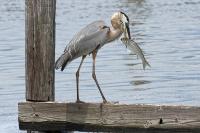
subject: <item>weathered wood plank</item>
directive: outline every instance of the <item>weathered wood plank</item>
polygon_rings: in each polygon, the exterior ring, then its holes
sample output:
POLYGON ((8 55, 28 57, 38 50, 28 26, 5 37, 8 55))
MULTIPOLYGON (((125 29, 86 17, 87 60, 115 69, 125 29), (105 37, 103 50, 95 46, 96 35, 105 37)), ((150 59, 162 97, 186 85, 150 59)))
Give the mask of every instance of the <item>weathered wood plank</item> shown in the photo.
POLYGON ((36 102, 23 102, 19 104, 19 121, 20 129, 48 130, 67 130, 90 131, 110 131, 114 132, 121 131, 130 132, 137 131, 143 132, 147 131, 160 132, 158 131, 167 132, 200 132, 200 107, 184 106, 164 106, 142 105, 124 105, 102 104, 96 104, 86 103, 82 104, 72 103, 64 103, 44 102, 40 103, 36 102))
POLYGON ((55 51, 55 18, 56 4, 56 0, 25 0, 26 9, 25 10, 25 31, 26 49, 25 47, 26 52, 26 56, 25 60, 26 64, 26 100, 35 101, 53 101, 54 99, 54 73, 55 51))

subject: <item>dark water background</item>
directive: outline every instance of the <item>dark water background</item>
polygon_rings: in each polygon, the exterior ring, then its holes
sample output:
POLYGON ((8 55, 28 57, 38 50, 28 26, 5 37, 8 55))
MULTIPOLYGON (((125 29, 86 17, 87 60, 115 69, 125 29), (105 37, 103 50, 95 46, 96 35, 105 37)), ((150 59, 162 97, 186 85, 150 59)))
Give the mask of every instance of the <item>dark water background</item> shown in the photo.
MULTIPOLYGON (((90 0, 86 1, 80 0, 57 0, 56 33, 56 59, 61 54, 66 45, 77 31, 92 21, 100 19, 105 20, 108 25, 110 25, 110 16, 115 12, 120 10, 127 13, 131 22, 131 30, 132 36, 138 42, 143 49, 148 60, 152 67, 143 72, 141 62, 135 55, 131 55, 121 43, 120 41, 116 41, 103 47, 98 53, 96 71, 97 77, 105 95, 109 101, 118 101, 121 103, 135 103, 181 105, 189 105, 200 106, 200 12, 200 0, 118 0, 90 0)), ((25 100, 25 67, 24 60, 25 56, 24 25, 24 0, 0 0, 0 87, 0 133, 20 132, 18 128, 17 115, 17 102, 25 100)), ((56 101, 75 101, 76 95, 75 73, 81 59, 77 59, 69 65, 64 72, 56 71, 56 101)), ((101 98, 99 93, 91 76, 92 66, 90 55, 84 62, 80 77, 80 86, 81 100, 89 102, 101 102, 101 98)))

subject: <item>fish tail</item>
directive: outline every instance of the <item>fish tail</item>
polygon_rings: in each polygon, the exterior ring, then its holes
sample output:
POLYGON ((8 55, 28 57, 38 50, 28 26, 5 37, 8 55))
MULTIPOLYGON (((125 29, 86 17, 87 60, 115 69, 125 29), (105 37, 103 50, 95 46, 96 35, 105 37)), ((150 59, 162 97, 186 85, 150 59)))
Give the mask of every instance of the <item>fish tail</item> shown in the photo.
POLYGON ((145 61, 144 59, 143 66, 144 71, 146 67, 147 66, 151 67, 151 66, 146 59, 145 61))

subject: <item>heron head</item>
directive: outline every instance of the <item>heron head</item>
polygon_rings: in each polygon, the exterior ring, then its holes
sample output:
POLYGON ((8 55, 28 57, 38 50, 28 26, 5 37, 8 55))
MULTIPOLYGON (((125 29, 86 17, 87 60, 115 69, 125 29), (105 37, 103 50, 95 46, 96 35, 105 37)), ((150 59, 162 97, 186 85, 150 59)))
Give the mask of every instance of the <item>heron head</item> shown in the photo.
POLYGON ((118 29, 119 29, 124 33, 124 37, 130 39, 131 39, 129 25, 129 19, 127 15, 125 13, 121 12, 117 12, 113 14, 111 18, 111 23, 113 27, 113 28, 118 29))

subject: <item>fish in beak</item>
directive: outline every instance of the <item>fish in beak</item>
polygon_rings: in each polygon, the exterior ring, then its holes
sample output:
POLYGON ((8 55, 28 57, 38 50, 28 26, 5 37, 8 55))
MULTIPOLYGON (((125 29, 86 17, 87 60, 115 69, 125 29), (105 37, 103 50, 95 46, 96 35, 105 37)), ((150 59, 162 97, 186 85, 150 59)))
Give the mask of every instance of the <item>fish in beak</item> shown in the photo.
POLYGON ((125 30, 129 40, 130 39, 131 39, 129 26, 129 23, 125 23, 126 30, 125 30))
POLYGON ((124 38, 131 39, 129 25, 129 19, 127 15, 123 12, 120 12, 121 17, 121 21, 124 34, 124 38))
POLYGON ((124 32, 124 38, 132 39, 131 38, 130 34, 129 23, 128 22, 124 22, 123 26, 124 32))

